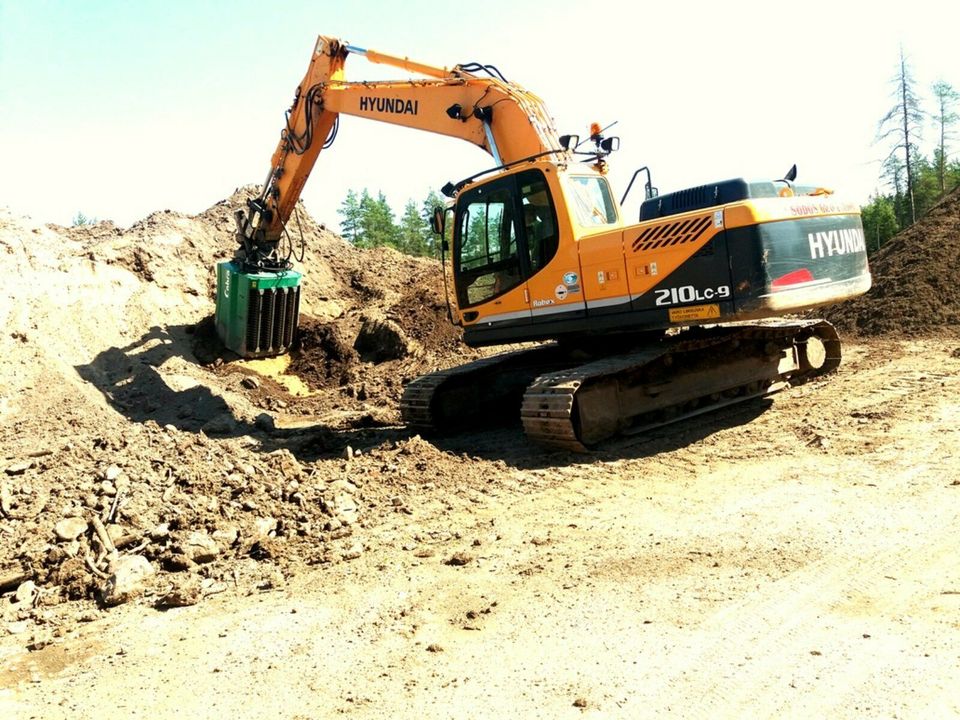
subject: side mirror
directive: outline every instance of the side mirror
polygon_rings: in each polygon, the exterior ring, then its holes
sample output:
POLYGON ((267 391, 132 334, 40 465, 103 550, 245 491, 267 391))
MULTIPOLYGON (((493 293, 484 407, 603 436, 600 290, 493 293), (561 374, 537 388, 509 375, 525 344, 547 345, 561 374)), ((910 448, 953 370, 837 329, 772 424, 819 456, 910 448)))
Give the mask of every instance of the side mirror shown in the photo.
POLYGON ((569 150, 576 147, 579 143, 579 135, 566 134, 559 137, 559 141, 564 150, 569 150))
POLYGON ((434 210, 431 219, 431 227, 434 234, 439 235, 443 235, 444 227, 444 212, 443 208, 438 206, 434 210))
POLYGON ((619 137, 613 136, 614 137, 609 137, 601 141, 600 146, 602 150, 608 153, 613 152, 619 149, 620 141, 619 137))

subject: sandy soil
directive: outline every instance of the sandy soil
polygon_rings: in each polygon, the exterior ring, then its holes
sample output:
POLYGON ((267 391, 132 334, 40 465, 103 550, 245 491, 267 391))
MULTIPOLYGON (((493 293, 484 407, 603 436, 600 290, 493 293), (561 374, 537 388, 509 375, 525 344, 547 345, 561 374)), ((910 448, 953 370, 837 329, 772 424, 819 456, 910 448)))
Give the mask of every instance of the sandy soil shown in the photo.
POLYGON ((839 372, 775 397, 606 445, 589 456, 544 452, 527 444, 517 426, 427 441, 397 425, 396 400, 410 376, 470 357, 443 326, 439 278, 432 263, 358 252, 311 224, 304 302, 316 343, 298 352, 322 347, 337 372, 305 373, 306 396, 282 377, 282 368, 239 363, 216 352, 204 322, 211 308, 210 266, 230 250, 225 221, 237 196, 194 218, 162 212, 133 227, 53 228, 0 213, 0 260, 9 271, 0 341, 0 578, 29 573, 0 597, 0 716, 5 717, 505 717, 944 717, 960 715, 960 567, 955 560, 960 488, 960 346, 951 331, 849 340, 839 372), (403 357, 374 364, 350 353, 351 340, 369 316, 395 323, 411 343, 403 357), (141 558, 152 573, 131 597, 107 607, 102 594, 112 567, 94 517, 126 558, 141 558))

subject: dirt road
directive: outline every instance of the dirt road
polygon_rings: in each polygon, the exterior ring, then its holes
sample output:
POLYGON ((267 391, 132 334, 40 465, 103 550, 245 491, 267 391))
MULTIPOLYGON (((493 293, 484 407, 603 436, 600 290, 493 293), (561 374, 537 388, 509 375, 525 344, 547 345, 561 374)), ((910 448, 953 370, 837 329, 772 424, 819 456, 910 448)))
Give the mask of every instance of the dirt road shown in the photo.
POLYGON ((426 483, 412 513, 385 512, 365 529, 359 558, 320 568, 302 568, 278 588, 260 591, 222 582, 198 605, 161 612, 130 603, 72 625, 53 643, 30 653, 17 634, 0 639, 0 716, 17 718, 102 717, 612 718, 677 717, 954 717, 960 714, 960 563, 957 559, 960 498, 960 353, 955 340, 850 344, 838 375, 780 394, 772 404, 754 404, 607 445, 593 456, 546 455, 526 445, 518 428, 460 437, 442 444, 443 457, 468 457, 447 482, 426 483))

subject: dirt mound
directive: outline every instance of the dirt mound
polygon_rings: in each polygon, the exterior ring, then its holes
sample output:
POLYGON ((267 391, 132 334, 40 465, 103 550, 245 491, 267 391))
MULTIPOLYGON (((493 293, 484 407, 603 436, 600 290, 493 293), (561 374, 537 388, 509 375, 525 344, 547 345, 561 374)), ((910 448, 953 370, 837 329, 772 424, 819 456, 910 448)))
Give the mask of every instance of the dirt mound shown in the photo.
POLYGON ((291 354, 292 359, 288 371, 296 375, 313 388, 345 385, 353 379, 352 367, 360 360, 352 345, 345 340, 336 324, 321 322, 313 318, 302 317, 298 331, 298 340, 291 354))
POLYGON ((389 315, 403 327, 408 336, 419 342, 426 350, 440 353, 451 352, 462 345, 462 331, 450 322, 447 305, 444 297, 440 277, 435 283, 421 282, 402 295, 399 301, 390 308, 389 315))
MULTIPOLYGON (((38 224, 0 210, 0 269, 9 280, 0 291, 0 540, 0 593, 27 576, 41 588, 34 604, 49 608, 64 599, 91 598, 122 581, 109 575, 123 571, 126 555, 145 558, 156 577, 138 577, 148 598, 158 599, 188 576, 198 577, 205 592, 216 582, 255 587, 280 581, 299 565, 350 559, 365 550, 359 529, 407 506, 394 497, 411 473, 431 478, 446 475, 448 464, 468 464, 417 439, 406 440, 400 430, 364 440, 367 429, 399 424, 397 404, 405 383, 420 374, 474 357, 447 321, 438 262, 387 250, 359 251, 315 221, 301 208, 290 229, 296 255, 305 249, 299 342, 288 365, 241 361, 219 345, 212 320, 216 263, 233 255, 234 214, 256 191, 248 186, 196 216, 160 211, 125 229, 108 222, 72 228, 38 224), (353 348, 365 317, 384 317, 418 345, 418 353, 398 353, 379 363, 365 362, 353 348), (363 444, 365 452, 344 458, 346 444, 363 444)), ((3 612, 46 613, 41 607, 18 608, 7 603, 3 612)), ((170 597, 193 597, 191 580, 170 597)))
POLYGON ((866 295, 827 310, 825 316, 842 330, 867 336, 902 336, 913 337, 934 333, 941 335, 960 336, 960 188, 947 196, 914 225, 893 238, 870 259, 874 286, 866 295))

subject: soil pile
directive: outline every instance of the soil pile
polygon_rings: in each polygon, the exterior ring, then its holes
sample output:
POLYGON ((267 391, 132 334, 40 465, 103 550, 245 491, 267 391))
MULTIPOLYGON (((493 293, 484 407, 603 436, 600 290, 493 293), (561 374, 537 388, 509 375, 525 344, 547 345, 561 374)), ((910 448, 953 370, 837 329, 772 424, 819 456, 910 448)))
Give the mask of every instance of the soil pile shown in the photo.
POLYGON ((903 336, 912 337, 930 334, 960 336, 960 188, 947 196, 914 225, 893 238, 870 259, 874 286, 866 295, 829 309, 825 316, 842 330, 867 336, 903 336))
POLYGON ((7 278, 0 295, 0 593, 21 589, 19 603, 3 603, 0 617, 38 618, 65 599, 88 598, 110 604, 145 595, 153 602, 193 602, 218 583, 254 588, 279 582, 299 565, 348 560, 365 551, 360 529, 425 501, 420 482, 438 494, 438 477, 464 477, 471 460, 443 452, 396 427, 368 437, 369 429, 399 423, 397 404, 405 383, 419 374, 474 358, 447 319, 439 263, 386 249, 358 250, 311 218, 301 207, 290 229, 297 257, 304 248, 301 334, 295 351, 283 358, 245 363, 221 348, 214 331, 215 264, 233 256, 234 214, 256 190, 247 186, 196 217, 169 211, 155 213, 125 230, 109 222, 70 228, 38 224, 0 209, 0 267, 7 278), (369 363, 353 348, 362 327, 373 316, 403 339, 388 359, 369 363))

